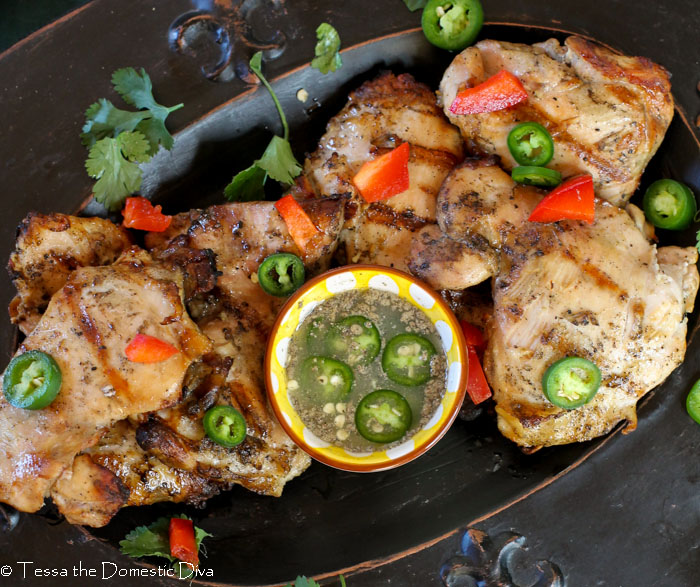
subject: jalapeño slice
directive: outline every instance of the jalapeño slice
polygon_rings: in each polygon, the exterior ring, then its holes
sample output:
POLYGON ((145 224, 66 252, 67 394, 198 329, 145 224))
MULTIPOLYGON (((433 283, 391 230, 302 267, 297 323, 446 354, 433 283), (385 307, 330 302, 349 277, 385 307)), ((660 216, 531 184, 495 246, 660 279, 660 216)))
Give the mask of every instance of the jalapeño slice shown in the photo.
POLYGON ((404 333, 394 337, 387 344, 382 357, 382 366, 386 374, 391 380, 403 385, 410 386, 420 385, 428 381, 431 375, 431 360, 436 351, 432 343, 427 339, 416 334, 404 333))
POLYGON ((60 368, 51 356, 40 351, 32 350, 12 358, 3 376, 3 389, 5 397, 10 404, 18 408, 33 410, 41 409, 52 403, 59 392, 62 382, 62 376, 60 368))
POLYGON ((552 364, 545 373, 542 379, 543 391, 548 400, 556 406, 565 409, 575 409, 589 402, 594 397, 598 390, 601 382, 601 373, 597 366, 592 362, 580 357, 565 357, 552 364))
POLYGON ((231 448, 241 444, 246 437, 247 429, 246 421, 240 412, 231 406, 225 405, 218 405, 209 409, 205 414, 203 420, 203 424, 205 432, 210 439, 218 444, 228 448, 231 448))
POLYGON ((510 132, 507 139, 507 143, 511 154, 517 163, 522 166, 544 166, 551 161, 554 153, 554 144, 550 135, 546 128, 535 122, 524 122, 514 127, 510 132))
POLYGON ((345 363, 329 357, 319 356, 311 356, 304 360, 301 367, 301 381, 302 391, 311 399, 324 404, 330 402, 336 403, 345 400, 350 393, 354 378, 352 371, 345 363))
POLYGON ((697 210, 696 200, 691 190, 682 183, 669 179, 661 179, 652 183, 645 193, 643 200, 643 208, 647 219, 656 227, 671 230, 682 230, 688 227, 692 221, 697 210))
POLYGON ((326 338, 328 350, 332 355, 344 360, 351 366, 359 363, 368 364, 379 354, 381 346, 381 340, 379 332, 373 322, 364 316, 354 315, 345 318, 334 324, 326 338))
POLYGON ((694 421, 700 424, 700 380, 698 380, 692 387, 686 399, 686 408, 688 413, 694 421))
POLYGON ((295 255, 287 253, 277 253, 267 257, 261 264, 258 270, 258 281, 265 292, 271 295, 279 297, 285 297, 290 295, 295 291, 304 283, 305 271, 303 263, 301 259, 295 255))
POLYGON ((409 429, 412 423, 412 411, 408 402, 402 395, 394 391, 382 389, 367 394, 359 403, 355 413, 355 423, 359 434, 369 441, 380 443, 388 443, 400 439, 409 429))
POLYGON ((472 44, 476 38, 483 24, 483 9, 479 0, 429 0, 423 10, 421 23, 425 35, 429 42, 440 48, 455 51, 461 50, 472 44))
POLYGON ((513 168, 511 173, 512 179, 518 183, 540 187, 555 187, 562 183, 562 174, 555 170, 543 167, 535 166, 520 166, 513 168))

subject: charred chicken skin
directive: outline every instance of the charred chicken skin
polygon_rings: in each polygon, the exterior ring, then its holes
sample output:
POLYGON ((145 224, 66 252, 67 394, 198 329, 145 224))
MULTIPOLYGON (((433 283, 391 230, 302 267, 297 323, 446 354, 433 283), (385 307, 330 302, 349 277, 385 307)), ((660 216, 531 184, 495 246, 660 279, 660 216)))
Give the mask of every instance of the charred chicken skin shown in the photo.
POLYGON ((70 273, 79 267, 106 265, 113 263, 132 242, 127 231, 111 222, 100 218, 83 218, 55 213, 47 215, 31 213, 19 225, 15 251, 10 255, 9 268, 17 293, 10 305, 10 318, 26 336, 34 329, 54 293, 63 287, 70 273))

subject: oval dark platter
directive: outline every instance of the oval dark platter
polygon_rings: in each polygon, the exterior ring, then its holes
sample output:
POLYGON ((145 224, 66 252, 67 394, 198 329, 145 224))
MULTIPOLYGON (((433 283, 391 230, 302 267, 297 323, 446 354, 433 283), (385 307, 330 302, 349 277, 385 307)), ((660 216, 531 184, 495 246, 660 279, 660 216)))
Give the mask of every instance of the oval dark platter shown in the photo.
MULTIPOLYGON (((462 571, 474 561, 464 554, 480 551, 484 585, 555 584, 560 574, 572 585, 691 585, 697 583, 700 534, 698 431, 683 410, 685 391, 699 375, 698 310, 689 317, 690 344, 685 363, 665 383, 640 402, 638 430, 627 437, 617 431, 597 441, 546 449, 527 456, 499 434, 492 414, 485 411, 470 421, 457 421, 445 437, 425 456, 396 470, 367 475, 342 472, 317 463, 286 487, 281 499, 261 497, 239 487, 210 500, 203 510, 166 504, 122 510, 105 529, 77 529, 55 521, 49 508, 40 516, 21 515, 15 529, 0 532, 0 563, 16 564, 23 546, 61 543, 41 565, 71 566, 79 561, 116 561, 121 567, 148 564, 123 558, 115 548, 129 530, 168 514, 186 512, 215 537, 207 540, 206 568, 212 569, 215 584, 266 585, 283 583, 301 574, 330 577, 344 571, 350 585, 468 585, 462 571), (492 561, 501 553, 515 554, 503 568, 492 561), (526 536, 532 552, 526 552, 510 530, 526 536), (543 557, 555 562, 538 572, 534 561, 543 557), (603 540, 610 552, 596 551, 603 540), (480 529, 463 535, 468 526, 480 529)), ((194 114, 175 113, 176 143, 172 152, 161 151, 146 168, 143 193, 170 213, 222 202, 222 189, 237 170, 247 167, 262 151, 279 121, 265 90, 234 80, 230 84, 207 82, 199 67, 212 78, 246 73, 241 67, 255 43, 237 40, 219 53, 202 50, 189 59, 171 48, 143 61, 127 61, 147 68, 165 103, 184 101, 194 114)), ((266 69, 290 123, 293 150, 299 155, 313 149, 329 118, 343 106, 350 90, 385 69, 408 73, 435 88, 452 56, 429 45, 404 13, 391 26, 371 26, 366 33, 354 31, 355 46, 344 44, 342 69, 326 77, 306 66, 306 55, 289 46, 312 47, 314 25, 302 23, 320 3, 300 2, 298 7, 275 5, 270 14, 253 14, 248 24, 267 44, 266 69), (299 26, 281 37, 275 26, 286 10, 299 26), (304 87, 312 98, 302 105, 295 96, 304 87)), ((84 154, 76 143, 82 110, 95 98, 108 94, 108 75, 125 61, 112 57, 99 80, 79 89, 79 102, 69 100, 64 87, 56 89, 68 114, 36 152, 22 154, 23 139, 0 148, 7 185, 4 196, 8 219, 0 231, 0 250, 9 256, 16 223, 31 209, 102 214, 101 207, 85 201, 90 186, 81 168, 84 154)), ((675 177, 700 192, 700 146, 680 110, 643 179, 642 189, 657 177, 675 177)), ((20 73, 18 67, 48 50, 40 45, 43 34, 17 53, 0 55, 0 71, 14 72, 26 91, 9 95, 11 109, 2 116, 11 138, 19 137, 22 124, 29 137, 42 138, 41 110, 30 124, 24 103, 40 104, 30 91, 40 82, 20 73), (16 123, 10 118, 12 109, 22 114, 16 123)), ((522 24, 488 24, 479 37, 531 43, 555 36, 563 40, 566 26, 534 26, 523 17, 522 24)), ((145 35, 159 23, 157 43, 176 43, 179 25, 207 13, 222 27, 227 15, 205 1, 194 14, 167 8, 168 16, 142 26, 145 35)), ((694 230, 659 234, 662 244, 695 245, 694 230)), ((8 357, 12 353, 14 333, 5 323, 1 343, 8 357)), ((644 46, 630 38, 612 47, 644 54, 644 46)), ((122 22, 144 10, 128 3, 116 17, 122 22)), ((89 5, 76 18, 95 23, 107 17, 88 14, 97 7, 89 5)), ((6 282, 0 291, 0 306, 6 306, 13 292, 6 282)), ((330 16, 347 17, 347 11, 322 1, 330 16)), ((85 57, 93 73, 98 57, 85 57)), ((391 9, 409 14, 398 0, 391 9)))

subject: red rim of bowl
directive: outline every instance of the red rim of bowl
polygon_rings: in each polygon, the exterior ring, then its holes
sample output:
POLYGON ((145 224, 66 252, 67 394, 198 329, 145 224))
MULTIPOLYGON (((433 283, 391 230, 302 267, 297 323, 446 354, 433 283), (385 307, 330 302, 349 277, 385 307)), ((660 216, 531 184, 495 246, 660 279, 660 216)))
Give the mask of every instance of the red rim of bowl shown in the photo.
POLYGON ((265 383, 268 400, 280 424, 295 444, 316 460, 337 469, 354 472, 377 472, 392 469, 407 463, 422 455, 435 445, 444 435, 454 422, 462 405, 466 391, 468 372, 467 350, 463 351, 463 365, 453 407, 447 417, 428 442, 406 454, 386 462, 363 465, 338 461, 319 452, 299 437, 287 422, 275 399, 275 395, 272 389, 270 364, 274 337, 287 311, 311 288, 331 276, 341 273, 363 270, 378 271, 407 279, 426 290, 441 308, 448 319, 452 330, 461 348, 466 349, 466 343, 458 320, 443 298, 429 285, 405 272, 392 268, 369 264, 345 265, 326 272, 308 281, 292 295, 279 312, 269 336, 265 356, 265 383))

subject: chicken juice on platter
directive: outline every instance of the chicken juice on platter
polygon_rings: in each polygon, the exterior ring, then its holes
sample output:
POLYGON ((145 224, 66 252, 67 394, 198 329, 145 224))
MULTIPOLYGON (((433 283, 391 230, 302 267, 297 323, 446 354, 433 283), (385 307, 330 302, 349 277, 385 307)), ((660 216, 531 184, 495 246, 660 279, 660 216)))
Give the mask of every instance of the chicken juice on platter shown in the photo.
POLYGON ((368 289, 344 292, 324 301, 311 312, 292 337, 288 370, 289 397, 302 420, 319 438, 352 451, 367 451, 382 450, 399 443, 414 431, 427 423, 441 401, 445 389, 446 363, 438 332, 428 318, 418 307, 390 292, 368 289))

